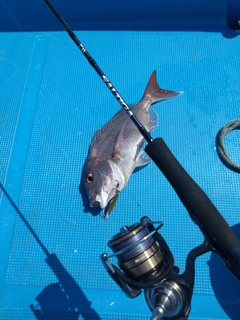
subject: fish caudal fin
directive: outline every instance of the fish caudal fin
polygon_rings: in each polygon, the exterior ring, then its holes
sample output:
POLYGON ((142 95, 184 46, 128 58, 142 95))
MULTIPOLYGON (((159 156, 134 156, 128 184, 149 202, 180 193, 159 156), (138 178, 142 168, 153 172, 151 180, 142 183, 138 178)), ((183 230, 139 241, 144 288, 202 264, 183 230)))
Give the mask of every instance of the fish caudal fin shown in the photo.
POLYGON ((154 103, 171 98, 182 94, 184 92, 178 92, 166 90, 159 88, 156 78, 156 71, 154 71, 151 76, 148 83, 143 96, 142 100, 145 99, 151 100, 149 101, 152 103, 154 103))

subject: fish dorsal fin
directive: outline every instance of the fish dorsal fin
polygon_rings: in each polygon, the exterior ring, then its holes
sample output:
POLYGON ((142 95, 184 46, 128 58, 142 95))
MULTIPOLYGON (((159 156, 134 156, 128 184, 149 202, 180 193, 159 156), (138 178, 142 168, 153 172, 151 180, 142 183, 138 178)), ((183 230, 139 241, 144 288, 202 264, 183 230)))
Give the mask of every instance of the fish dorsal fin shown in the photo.
MULTIPOLYGON (((125 111, 122 109, 120 109, 103 127, 99 129, 95 132, 91 142, 90 147, 90 149, 93 145, 114 123, 115 122, 119 120, 119 117, 125 117, 126 115, 125 111)), ((130 108, 134 107, 132 106, 134 105, 129 105, 130 108)))
POLYGON ((147 99, 148 101, 149 99, 151 103, 155 103, 159 101, 165 100, 176 96, 181 94, 183 92, 178 92, 166 90, 159 88, 156 78, 156 71, 154 71, 150 77, 149 81, 145 90, 142 100, 147 99))
POLYGON ((105 130, 101 130, 105 127, 98 129, 94 134, 94 135, 91 141, 90 148, 91 149, 94 144, 99 138, 102 134, 102 132, 105 130))
MULTIPOLYGON (((95 132, 93 137, 91 141, 90 148, 93 146, 96 141, 98 141, 98 140, 111 125, 114 118, 114 117, 109 121, 101 128, 96 131, 95 132)), ((119 113, 123 111, 124 110, 120 110, 115 116, 119 113)))

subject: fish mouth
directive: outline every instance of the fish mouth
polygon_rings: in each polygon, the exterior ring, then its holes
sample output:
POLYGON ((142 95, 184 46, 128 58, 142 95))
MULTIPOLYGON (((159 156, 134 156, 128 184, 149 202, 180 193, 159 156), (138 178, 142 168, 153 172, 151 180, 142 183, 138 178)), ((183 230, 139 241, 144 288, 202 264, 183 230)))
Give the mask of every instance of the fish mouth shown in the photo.
POLYGON ((90 201, 90 207, 94 208, 99 207, 101 207, 101 209, 105 209, 110 201, 113 199, 117 192, 118 192, 116 188, 114 188, 109 192, 105 192, 107 191, 102 192, 101 196, 99 195, 96 196, 89 199, 90 201))
POLYGON ((101 205, 102 200, 101 198, 98 194, 90 197, 89 196, 89 201, 90 207, 94 208, 102 206, 101 205))
POLYGON ((90 206, 91 208, 95 208, 100 207, 102 209, 103 209, 107 206, 108 200, 106 197, 103 198, 98 195, 96 197, 89 199, 90 201, 90 206))
POLYGON ((100 207, 100 202, 99 201, 95 201, 89 205, 93 208, 97 207, 100 207))
POLYGON ((108 202, 107 201, 105 205, 105 202, 103 205, 102 203, 98 201, 95 201, 91 203, 90 206, 92 208, 96 208, 100 207, 101 209, 105 209, 105 207, 106 207, 108 202))

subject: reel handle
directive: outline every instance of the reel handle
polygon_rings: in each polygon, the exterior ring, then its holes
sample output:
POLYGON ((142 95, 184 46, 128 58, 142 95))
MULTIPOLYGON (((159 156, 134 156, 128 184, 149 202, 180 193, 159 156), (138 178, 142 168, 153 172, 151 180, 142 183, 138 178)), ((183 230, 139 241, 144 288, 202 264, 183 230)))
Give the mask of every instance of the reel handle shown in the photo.
POLYGON ((200 228, 202 231, 207 233, 211 240, 214 248, 221 253, 231 272, 240 280, 240 241, 217 209, 205 193, 189 175, 181 165, 172 153, 162 138, 158 138, 148 143, 145 149, 146 152, 162 172, 174 189, 181 201, 188 211, 191 218, 200 228))

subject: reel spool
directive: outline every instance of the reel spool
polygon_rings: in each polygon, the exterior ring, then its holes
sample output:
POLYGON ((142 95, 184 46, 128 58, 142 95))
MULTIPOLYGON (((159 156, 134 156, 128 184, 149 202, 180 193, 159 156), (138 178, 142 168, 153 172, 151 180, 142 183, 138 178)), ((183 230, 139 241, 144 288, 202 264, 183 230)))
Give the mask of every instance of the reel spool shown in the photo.
POLYGON ((120 233, 116 234, 108 243, 108 245, 112 250, 116 256, 118 260, 118 264, 120 268, 124 271, 124 273, 133 279, 140 279, 157 270, 162 266, 164 259, 163 253, 157 241, 153 236, 156 231, 154 228, 154 233, 150 231, 146 224, 140 222, 129 227, 125 226, 122 227, 120 233))
POLYGON ((113 252, 111 255, 104 254, 100 257, 106 269, 115 282, 119 285, 128 296, 133 297, 141 293, 141 289, 149 288, 161 282, 173 270, 173 256, 163 237, 157 232, 164 224, 160 221, 152 222, 147 217, 143 217, 140 222, 129 226, 123 226, 118 233, 109 240, 108 245, 113 252), (117 258, 119 268, 111 264, 108 259, 114 256, 117 258), (159 224, 156 228, 152 225, 159 224), (132 294, 131 289, 136 293, 132 294))

